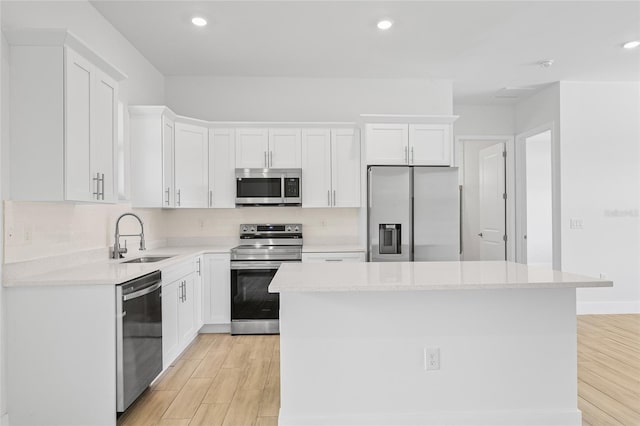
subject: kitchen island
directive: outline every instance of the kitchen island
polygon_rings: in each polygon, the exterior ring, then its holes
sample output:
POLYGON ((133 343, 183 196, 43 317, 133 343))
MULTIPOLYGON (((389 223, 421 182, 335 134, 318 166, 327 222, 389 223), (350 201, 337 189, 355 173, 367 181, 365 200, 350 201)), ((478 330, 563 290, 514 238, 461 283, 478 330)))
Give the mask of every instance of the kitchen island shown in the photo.
POLYGON ((516 424, 581 425, 581 414, 577 407, 576 288, 613 286, 611 282, 508 262, 417 262, 322 264, 283 264, 270 285, 270 291, 280 293, 281 397, 279 425, 410 425, 422 424, 509 425, 516 424))

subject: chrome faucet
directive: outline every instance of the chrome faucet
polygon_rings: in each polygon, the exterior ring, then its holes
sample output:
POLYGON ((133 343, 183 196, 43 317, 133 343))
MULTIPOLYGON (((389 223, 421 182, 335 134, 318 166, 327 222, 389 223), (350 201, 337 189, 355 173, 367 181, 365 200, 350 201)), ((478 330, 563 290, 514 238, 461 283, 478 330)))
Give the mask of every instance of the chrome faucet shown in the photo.
POLYGON ((124 213, 118 218, 116 222, 115 233, 115 240, 114 245, 112 249, 111 256, 114 259, 118 259, 122 258, 124 253, 127 253, 126 240, 125 241, 125 247, 121 249, 119 241, 120 237, 136 236, 140 236, 140 250, 145 250, 144 227, 143 222, 140 217, 133 213, 124 213), (139 221, 141 230, 140 234, 119 234, 119 223, 121 219, 126 216, 133 216, 139 221))

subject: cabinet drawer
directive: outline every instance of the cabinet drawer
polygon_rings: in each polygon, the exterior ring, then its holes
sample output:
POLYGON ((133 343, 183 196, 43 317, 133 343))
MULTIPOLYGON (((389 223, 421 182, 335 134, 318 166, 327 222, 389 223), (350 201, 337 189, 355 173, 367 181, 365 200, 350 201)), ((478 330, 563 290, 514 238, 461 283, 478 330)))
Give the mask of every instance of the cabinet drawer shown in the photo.
POLYGON ((196 270, 195 263, 195 259, 191 259, 180 263, 161 270, 163 286, 171 283, 192 273, 196 270))
POLYGON ((329 263, 334 262, 365 262, 365 252, 332 252, 330 253, 302 253, 302 263, 318 263, 325 262, 329 263))

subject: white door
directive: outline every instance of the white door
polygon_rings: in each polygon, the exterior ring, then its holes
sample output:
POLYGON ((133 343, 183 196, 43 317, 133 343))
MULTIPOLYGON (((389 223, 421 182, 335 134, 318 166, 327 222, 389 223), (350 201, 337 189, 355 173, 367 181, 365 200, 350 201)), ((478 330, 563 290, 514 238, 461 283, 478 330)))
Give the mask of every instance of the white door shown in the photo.
POLYGON ((181 293, 181 286, 182 280, 178 280, 162 287, 162 335, 163 357, 163 368, 167 368, 177 354, 179 342, 178 325, 178 307, 180 303, 181 293))
POLYGON ((354 129, 332 129, 331 155, 332 159, 331 163, 332 185, 332 207, 360 207, 361 193, 360 141, 354 129))
POLYGON ((331 207, 331 197, 331 133, 329 129, 302 129, 302 207, 331 207))
POLYGON ((504 144, 500 143, 483 149, 479 152, 479 196, 480 230, 478 235, 480 239, 480 260, 506 260, 506 253, 505 206, 505 164, 503 154, 505 149, 504 144))
POLYGON ((163 115, 162 122, 162 144, 163 166, 163 207, 175 207, 175 200, 174 165, 174 121, 163 115))
POLYGON ((287 128, 281 129, 274 128, 269 130, 269 140, 268 163, 268 167, 273 168, 301 168, 301 133, 300 129, 291 129, 287 128))
POLYGON ((115 202, 114 150, 115 146, 117 126, 117 83, 100 70, 95 69, 95 85, 93 86, 91 115, 92 115, 91 128, 92 137, 91 144, 91 176, 100 175, 99 201, 110 202, 115 202))
POLYGON ((91 137, 91 96, 93 80, 92 75, 94 66, 71 49, 65 48, 65 55, 65 151, 65 199, 72 201, 88 201, 97 199, 98 187, 98 181, 95 175, 91 175, 90 141, 91 137))
POLYGON ((208 206, 218 208, 235 208, 235 133, 234 129, 228 128, 209 129, 209 185, 208 206))
POLYGON ((413 125, 409 125, 409 165, 418 165, 433 166, 450 165, 451 161, 451 152, 452 146, 450 134, 450 125, 446 124, 417 124, 413 125))
POLYGON ((268 168, 268 130, 263 128, 240 128, 236 130, 236 168, 268 168))
POLYGON ((204 256, 203 295, 203 310, 204 322, 207 324, 230 324, 230 254, 210 254, 204 256))
POLYGON ((408 164, 408 124, 366 124, 366 153, 367 165, 404 165, 408 164))
POLYGON ((176 207, 205 208, 208 204, 208 128, 182 123, 175 123, 174 156, 174 165, 176 198, 176 207))
POLYGON ((182 284, 180 303, 178 307, 178 333, 181 347, 184 342, 189 341, 191 336, 195 333, 196 321, 196 317, 195 288, 196 284, 195 279, 195 273, 192 273, 180 280, 182 284))

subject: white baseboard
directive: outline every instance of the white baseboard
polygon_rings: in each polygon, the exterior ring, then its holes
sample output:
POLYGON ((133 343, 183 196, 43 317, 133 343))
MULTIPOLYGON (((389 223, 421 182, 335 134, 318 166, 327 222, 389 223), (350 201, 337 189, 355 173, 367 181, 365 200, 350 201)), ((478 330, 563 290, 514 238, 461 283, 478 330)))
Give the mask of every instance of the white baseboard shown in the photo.
POLYGON ((577 315, 594 314, 635 314, 640 313, 640 301, 619 301, 615 302, 577 302, 577 315))
POLYGON ((199 333, 203 334, 204 333, 230 333, 230 324, 206 324, 202 326, 202 327, 199 331, 199 333))
POLYGON ((424 413, 379 413, 375 414, 367 413, 327 413, 323 415, 311 415, 289 414, 281 408, 279 414, 279 426, 317 426, 324 425, 365 426, 436 425, 503 426, 521 425, 574 426, 580 426, 582 422, 581 411, 577 409, 571 410, 527 411, 526 410, 482 411, 432 412, 424 413))

